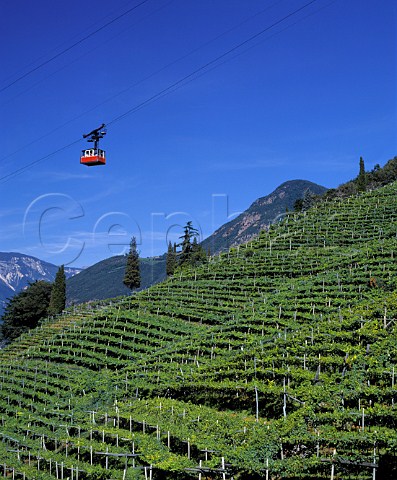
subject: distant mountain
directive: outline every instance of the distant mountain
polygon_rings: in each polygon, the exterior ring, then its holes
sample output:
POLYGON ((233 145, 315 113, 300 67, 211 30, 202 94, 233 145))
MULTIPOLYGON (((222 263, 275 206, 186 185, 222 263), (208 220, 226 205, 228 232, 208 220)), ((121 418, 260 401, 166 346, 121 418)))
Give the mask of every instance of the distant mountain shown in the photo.
MULTIPOLYGON (((124 286, 123 281, 127 257, 126 255, 112 257, 104 260, 87 268, 78 275, 67 280, 67 304, 76 304, 93 300, 99 300, 123 295, 127 295, 132 292, 128 288, 124 286)), ((165 268, 166 257, 164 255, 160 257, 140 258, 141 284, 141 289, 144 289, 165 279, 166 275, 165 268)))
POLYGON ((222 251, 226 251, 231 247, 236 246, 249 241, 263 230, 273 223, 281 219, 285 213, 287 208, 293 210, 295 202, 302 197, 307 189, 317 195, 323 195, 327 190, 327 188, 306 180, 291 180, 282 184, 270 194, 258 199, 245 211, 231 221, 223 225, 201 243, 204 249, 212 254, 217 254, 222 251))
MULTIPOLYGON (((38 259, 34 257, 19 253, 13 252, 0 252, 0 315, 4 308, 7 298, 10 298, 23 289, 31 282, 38 280, 45 280, 50 282, 54 281, 56 273, 59 267, 50 263, 38 259)), ((65 267, 65 273, 67 278, 79 273, 81 269, 65 267)))

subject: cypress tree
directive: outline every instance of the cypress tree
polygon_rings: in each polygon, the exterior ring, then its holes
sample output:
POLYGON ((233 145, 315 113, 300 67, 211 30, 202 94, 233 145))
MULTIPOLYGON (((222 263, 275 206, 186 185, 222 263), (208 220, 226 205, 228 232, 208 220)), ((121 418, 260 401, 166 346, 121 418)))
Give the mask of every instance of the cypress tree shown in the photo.
POLYGON ((167 276, 169 276, 173 275, 176 267, 176 248, 175 243, 173 247, 170 240, 168 247, 168 249, 166 259, 166 272, 167 276))
POLYGON ((357 190, 358 192, 362 192, 366 191, 367 183, 367 174, 366 176, 364 161, 362 157, 360 157, 359 168, 359 174, 357 178, 357 190))
POLYGON ((64 265, 61 265, 57 272, 54 283, 52 287, 51 295, 48 310, 48 315, 55 315, 61 313, 65 309, 66 301, 66 279, 64 269, 64 265))
POLYGON ((126 286, 132 290, 140 287, 141 283, 140 267, 139 260, 139 254, 137 250, 136 238, 132 237, 130 245, 130 250, 127 259, 126 267, 123 282, 126 286))

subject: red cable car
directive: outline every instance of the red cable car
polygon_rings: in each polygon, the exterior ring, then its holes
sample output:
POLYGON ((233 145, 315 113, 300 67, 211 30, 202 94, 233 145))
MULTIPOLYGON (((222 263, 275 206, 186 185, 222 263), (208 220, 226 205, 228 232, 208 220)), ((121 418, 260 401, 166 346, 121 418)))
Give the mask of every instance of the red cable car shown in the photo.
POLYGON ((83 149, 80 159, 80 163, 88 166, 92 166, 105 165, 106 163, 105 151, 99 148, 98 149, 99 139, 103 138, 106 133, 105 124, 102 124, 100 127, 87 134, 83 135, 83 139, 89 137, 88 142, 93 142, 94 144, 93 148, 83 149))
POLYGON ((80 159, 80 163, 89 166, 105 165, 106 163, 105 151, 97 148, 97 149, 93 148, 95 149, 90 149, 82 150, 81 158, 80 159))

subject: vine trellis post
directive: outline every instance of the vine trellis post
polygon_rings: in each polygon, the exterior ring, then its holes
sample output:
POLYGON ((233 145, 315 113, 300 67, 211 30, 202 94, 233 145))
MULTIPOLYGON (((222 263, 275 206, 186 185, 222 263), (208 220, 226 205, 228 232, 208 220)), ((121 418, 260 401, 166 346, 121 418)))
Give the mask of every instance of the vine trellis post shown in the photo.
POLYGON ((255 394, 256 410, 256 422, 260 421, 259 420, 259 404, 258 393, 257 386, 255 386, 255 394))
MULTIPOLYGON (((335 464, 332 460, 331 473, 331 475, 330 480, 334 480, 335 464)), ((334 449, 333 456, 334 458, 336 454, 336 449, 334 449)))

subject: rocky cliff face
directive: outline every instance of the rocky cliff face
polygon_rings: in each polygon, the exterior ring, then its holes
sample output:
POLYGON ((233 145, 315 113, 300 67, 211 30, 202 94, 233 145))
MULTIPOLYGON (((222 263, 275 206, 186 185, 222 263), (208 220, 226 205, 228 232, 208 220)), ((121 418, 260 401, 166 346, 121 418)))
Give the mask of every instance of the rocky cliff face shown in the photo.
MULTIPOLYGON (((14 252, 0 252, 0 315, 2 312, 7 298, 10 298, 24 288, 31 282, 38 280, 45 280, 50 282, 54 281, 58 266, 45 262, 33 257, 14 252)), ((82 270, 74 268, 65 268, 65 273, 67 278, 79 273, 82 270)))
POLYGON ((245 211, 233 220, 223 225, 210 236, 201 243, 204 249, 210 250, 211 254, 216 254, 238 245, 248 242, 262 230, 267 228, 273 223, 281 219, 287 209, 292 210, 294 206, 295 201, 303 197, 305 190, 309 189, 313 193, 319 195, 323 194, 327 189, 324 187, 305 180, 294 180, 285 182, 281 185, 269 195, 259 198, 245 211))

